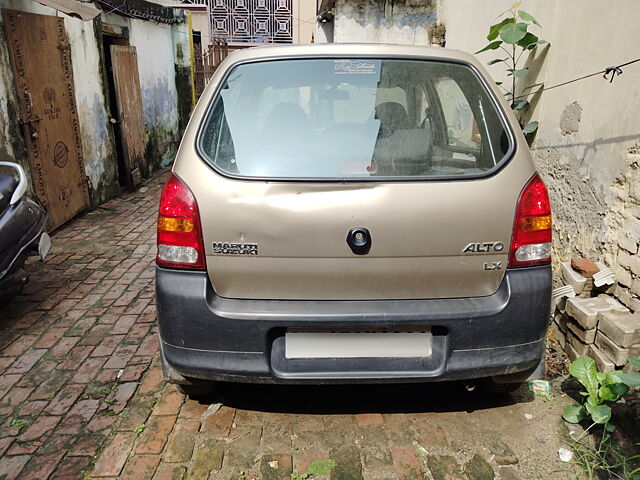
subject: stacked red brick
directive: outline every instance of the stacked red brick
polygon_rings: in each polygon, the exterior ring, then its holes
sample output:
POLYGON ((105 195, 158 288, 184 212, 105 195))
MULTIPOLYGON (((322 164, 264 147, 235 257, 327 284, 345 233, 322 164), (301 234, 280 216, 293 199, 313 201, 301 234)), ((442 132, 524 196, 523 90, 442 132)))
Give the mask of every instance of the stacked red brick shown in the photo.
POLYGON ((582 355, 586 355, 594 359, 600 371, 609 371, 626 367, 628 358, 640 356, 640 312, 633 313, 611 295, 617 285, 594 286, 593 275, 605 266, 599 262, 595 263, 581 259, 563 263, 561 267, 561 276, 564 284, 572 287, 576 294, 573 298, 562 299, 557 305, 552 326, 553 335, 560 343, 571 361, 582 355))

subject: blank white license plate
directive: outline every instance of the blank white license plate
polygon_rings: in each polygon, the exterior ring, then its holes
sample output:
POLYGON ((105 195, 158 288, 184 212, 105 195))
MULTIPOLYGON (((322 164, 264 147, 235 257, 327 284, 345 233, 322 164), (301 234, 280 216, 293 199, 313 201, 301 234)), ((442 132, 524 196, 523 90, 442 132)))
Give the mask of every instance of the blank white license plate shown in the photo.
POLYGON ((290 359, 315 358, 353 358, 408 357, 431 357, 432 343, 432 333, 423 331, 421 332, 330 332, 314 333, 304 332, 286 332, 285 337, 285 358, 290 359))

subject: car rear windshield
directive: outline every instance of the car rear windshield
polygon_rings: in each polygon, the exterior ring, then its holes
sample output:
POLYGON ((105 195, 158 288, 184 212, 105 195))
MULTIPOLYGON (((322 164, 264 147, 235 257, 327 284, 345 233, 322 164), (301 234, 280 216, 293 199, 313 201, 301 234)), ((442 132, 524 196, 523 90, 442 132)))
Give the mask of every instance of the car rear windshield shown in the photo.
POLYGON ((282 60, 240 64, 228 73, 211 105, 199 138, 200 151, 217 170, 233 176, 272 179, 307 179, 372 180, 390 178, 472 177, 485 174, 497 168, 511 149, 511 141, 495 104, 475 72, 469 66, 438 61, 387 59, 316 59, 282 60))

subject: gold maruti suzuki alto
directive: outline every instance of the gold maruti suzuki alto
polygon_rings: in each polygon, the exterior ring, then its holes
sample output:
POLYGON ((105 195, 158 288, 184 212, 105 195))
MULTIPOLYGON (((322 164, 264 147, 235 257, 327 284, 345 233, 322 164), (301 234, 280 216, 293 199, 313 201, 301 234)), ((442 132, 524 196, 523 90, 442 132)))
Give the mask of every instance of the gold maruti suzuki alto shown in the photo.
POLYGON ((472 55, 444 49, 386 45, 327 44, 319 45, 251 48, 232 53, 219 67, 195 109, 161 197, 158 222, 157 303, 162 360, 166 378, 194 396, 203 393, 217 381, 293 383, 417 382, 482 379, 504 391, 535 374, 543 364, 551 291, 551 214, 547 191, 536 171, 517 121, 485 70, 472 55))

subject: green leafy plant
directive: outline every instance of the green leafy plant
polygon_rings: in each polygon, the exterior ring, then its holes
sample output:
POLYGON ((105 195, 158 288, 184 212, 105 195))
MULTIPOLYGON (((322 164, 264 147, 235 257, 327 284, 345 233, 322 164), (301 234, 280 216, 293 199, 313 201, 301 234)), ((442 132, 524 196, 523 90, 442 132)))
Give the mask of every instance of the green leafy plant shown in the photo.
POLYGON ((304 473, 299 473, 294 471, 291 476, 291 480, 304 480, 314 476, 329 475, 333 469, 336 465, 335 461, 331 459, 322 459, 320 460, 316 460, 312 462, 304 473))
MULTIPOLYGON (((586 356, 581 356, 572 363, 569 368, 569 373, 585 387, 586 391, 580 393, 587 398, 583 405, 576 404, 565 407, 563 418, 570 423, 577 423, 590 417, 592 421, 592 426, 597 424, 606 425, 609 432, 613 430, 609 424, 611 417, 611 408, 608 404, 617 402, 628 392, 629 388, 640 385, 640 372, 612 372, 606 373, 598 372, 594 360, 586 356)), ((628 360, 635 367, 640 369, 640 357, 628 360)))
MULTIPOLYGON (((585 356, 581 356, 573 362, 569 368, 570 374, 580 382, 586 391, 580 392, 586 399, 584 404, 576 404, 567 406, 564 411, 563 418, 570 423, 577 423, 590 418, 591 423, 583 435, 569 444, 576 453, 575 463, 579 465, 589 480, 596 477, 599 472, 607 472, 608 478, 631 479, 640 479, 640 468, 637 464, 640 460, 640 455, 628 456, 612 441, 611 433, 615 430, 615 426, 610 423, 612 411, 610 405, 620 400, 631 388, 640 386, 640 372, 625 372, 615 371, 607 373, 598 372, 594 360, 585 356), (585 444, 580 441, 585 434, 596 425, 601 425, 603 429, 600 441, 591 446, 585 444)), ((636 369, 640 369, 640 357, 629 359, 629 363, 636 369)))
POLYGON ((146 426, 145 424, 140 424, 133 430, 135 433, 139 435, 145 430, 146 426))
MULTIPOLYGON (((488 62, 489 65, 504 63, 506 67, 507 75, 511 77, 511 83, 510 88, 505 88, 501 82, 496 82, 504 91, 514 113, 519 117, 529 105, 529 101, 524 98, 519 98, 516 92, 516 79, 526 76, 529 71, 528 67, 521 67, 520 63, 524 54, 533 50, 539 45, 547 43, 529 30, 541 26, 533 16, 519 8, 522 2, 517 2, 512 7, 501 14, 498 18, 508 15, 504 19, 490 27, 487 37, 489 43, 475 54, 487 51, 502 50, 505 54, 488 62)), ((521 126, 525 134, 534 132, 538 127, 538 122, 534 121, 521 126)), ((526 86, 521 92, 524 92, 543 85, 542 82, 526 86)))

